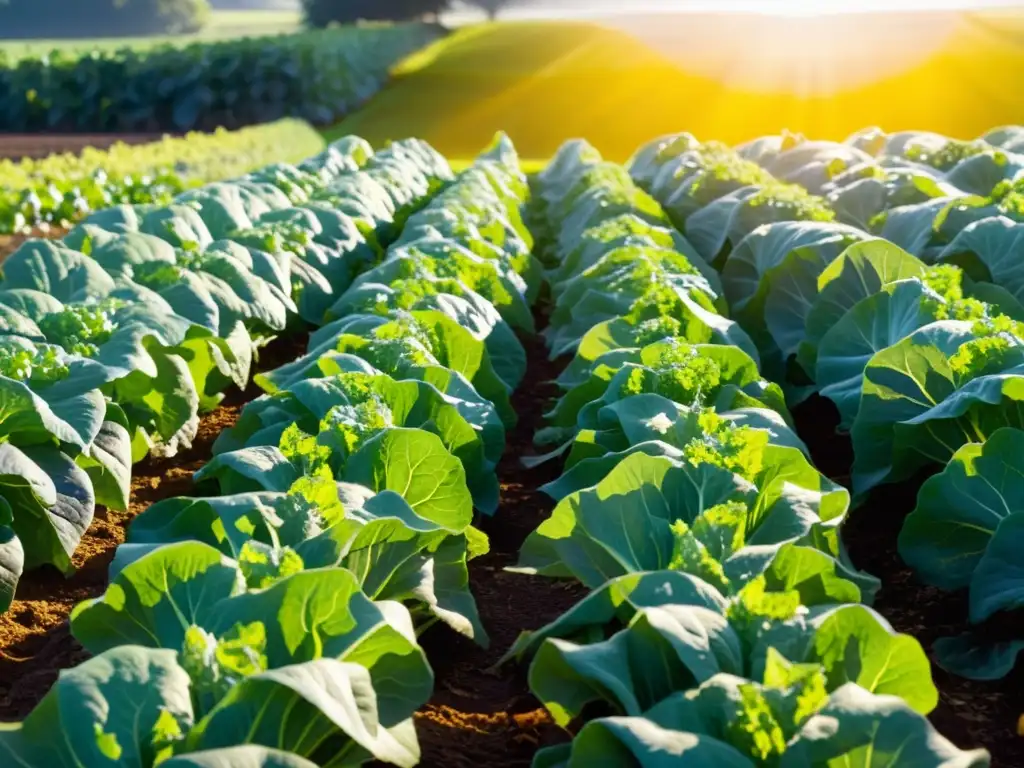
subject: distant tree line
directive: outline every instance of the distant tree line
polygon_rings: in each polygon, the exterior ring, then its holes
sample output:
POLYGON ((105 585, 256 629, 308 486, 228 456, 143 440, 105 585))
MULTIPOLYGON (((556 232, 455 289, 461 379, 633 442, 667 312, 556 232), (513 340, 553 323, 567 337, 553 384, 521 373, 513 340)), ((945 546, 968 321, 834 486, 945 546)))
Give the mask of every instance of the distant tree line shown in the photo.
POLYGON ((200 29, 207 20, 210 8, 207 0, 0 0, 0 39, 29 38, 79 38, 133 36, 187 33, 200 29))
POLYGON ((298 9, 301 5, 300 0, 209 0, 211 6, 216 10, 293 10, 298 9))
MULTIPOLYGON (((321 28, 331 23, 350 23, 360 20, 379 21, 383 20, 402 21, 434 17, 456 4, 451 0, 302 0, 307 25, 321 28)), ((503 7, 511 4, 513 0, 463 0, 463 4, 479 7, 487 13, 493 19, 503 7)))
MULTIPOLYGON (((222 9, 263 9, 289 7, 289 0, 0 0, 0 39, 27 39, 110 37, 189 33, 199 30, 208 19, 211 6, 222 9)), ((381 21, 402 21, 435 17, 457 3, 452 0, 301 0, 307 25, 320 28, 333 23, 347 24, 358 20, 381 21)), ((514 0, 462 0, 463 4, 479 7, 492 17, 514 0)))

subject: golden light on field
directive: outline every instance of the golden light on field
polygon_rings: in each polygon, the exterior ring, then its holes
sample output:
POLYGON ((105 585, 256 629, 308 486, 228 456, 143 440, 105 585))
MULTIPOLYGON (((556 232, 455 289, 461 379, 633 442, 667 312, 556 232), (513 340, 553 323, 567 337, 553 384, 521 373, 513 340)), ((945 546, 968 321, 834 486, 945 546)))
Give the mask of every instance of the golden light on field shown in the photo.
MULTIPOLYGON (((1003 6, 1011 7, 1015 4, 1013 0, 769 0, 665 0, 649 7, 680 12, 698 13, 719 12, 784 16, 817 16, 841 14, 856 14, 901 11, 975 10, 1003 6)), ((643 0, 631 5, 644 6, 643 0)))
POLYGON ((918 14, 914 13, 809 15, 798 11, 808 6, 801 0, 792 0, 781 9, 790 12, 773 15, 736 13, 676 18, 659 31, 649 21, 618 20, 615 26, 644 40, 687 73, 705 76, 733 89, 763 92, 788 92, 803 97, 832 94, 906 71, 932 58, 947 45, 957 29, 957 14, 918 14))
MULTIPOLYGON (((923 128, 963 138, 975 137, 994 125, 1024 122, 1024 106, 1019 84, 1024 81, 1024 12, 1005 10, 978 12, 963 10, 916 11, 916 0, 889 0, 886 12, 852 12, 852 3, 802 0, 757 4, 762 12, 744 12, 724 2, 712 6, 729 12, 613 15, 593 22, 515 22, 466 28, 406 64, 395 84, 340 128, 377 141, 412 134, 424 136, 449 156, 470 157, 500 128, 508 131, 525 157, 549 157, 566 138, 585 135, 611 159, 625 160, 639 144, 655 135, 683 130, 733 143, 788 128, 818 138, 840 139, 869 124, 892 130, 923 128)), ((883 0, 863 0, 860 7, 883 0)))

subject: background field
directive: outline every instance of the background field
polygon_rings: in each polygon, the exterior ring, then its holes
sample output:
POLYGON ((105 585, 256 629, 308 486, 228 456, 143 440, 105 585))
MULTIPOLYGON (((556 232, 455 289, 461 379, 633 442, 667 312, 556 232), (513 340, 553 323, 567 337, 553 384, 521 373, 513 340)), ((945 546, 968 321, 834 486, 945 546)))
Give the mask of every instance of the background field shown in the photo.
POLYGON ((687 129, 701 137, 737 142, 788 128, 819 138, 840 139, 869 123, 891 130, 925 128, 958 137, 973 137, 994 125, 1024 120, 1018 85, 1024 78, 1024 14, 1006 10, 982 13, 946 12, 789 17, 696 14, 611 16, 593 21, 517 21, 468 27, 405 62, 394 82, 365 108, 328 132, 331 137, 355 132, 375 143, 407 135, 420 135, 449 156, 471 157, 497 129, 507 130, 525 158, 548 158, 565 139, 584 135, 612 160, 625 160, 639 144, 657 134, 687 129))
MULTIPOLYGON (((1024 12, 1008 9, 979 12, 947 11, 807 16, 707 13, 614 13, 582 6, 559 11, 580 18, 558 21, 516 20, 538 11, 530 8, 512 9, 510 22, 460 26, 479 17, 457 13, 445 19, 458 27, 450 37, 402 64, 393 83, 365 108, 325 132, 328 138, 356 132, 375 143, 411 135, 422 136, 451 157, 470 158, 498 129, 509 132, 525 158, 548 158, 565 139, 585 135, 610 159, 625 160, 637 146, 654 135, 686 129, 700 136, 734 143, 787 128, 820 138, 840 139, 869 123, 891 130, 925 128, 967 139, 994 125, 1024 121, 1017 85, 1024 77, 1024 12)), ((85 40, 0 42, 0 50, 14 58, 58 48, 70 51, 150 46, 294 31, 301 23, 298 11, 221 11, 203 32, 195 36, 85 40)))

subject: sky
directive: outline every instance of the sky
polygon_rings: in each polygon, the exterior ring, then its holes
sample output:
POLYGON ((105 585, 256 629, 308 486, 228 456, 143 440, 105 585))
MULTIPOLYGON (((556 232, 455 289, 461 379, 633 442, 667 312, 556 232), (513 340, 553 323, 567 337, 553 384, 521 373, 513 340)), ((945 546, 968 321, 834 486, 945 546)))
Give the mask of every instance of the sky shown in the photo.
POLYGON ((622 14, 696 12, 766 13, 782 15, 812 15, 860 11, 953 10, 965 10, 1007 7, 1024 7, 1024 0, 531 0, 504 12, 507 18, 588 18, 622 14))

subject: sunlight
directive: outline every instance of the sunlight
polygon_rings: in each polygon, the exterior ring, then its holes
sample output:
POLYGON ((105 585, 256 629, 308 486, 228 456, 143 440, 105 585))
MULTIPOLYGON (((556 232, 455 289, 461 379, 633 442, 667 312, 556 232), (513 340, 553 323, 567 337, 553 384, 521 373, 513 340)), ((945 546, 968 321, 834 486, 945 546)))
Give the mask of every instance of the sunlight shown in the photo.
POLYGON ((1021 0, 697 0, 641 0, 629 6, 631 13, 640 10, 647 12, 662 10, 668 12, 719 13, 741 13, 780 16, 823 16, 843 14, 918 11, 966 11, 1019 6, 1021 0))
MULTIPOLYGON (((591 19, 642 14, 750 14, 766 16, 827 16, 869 13, 919 11, 935 12, 950 11, 979 11, 1020 7, 1023 0, 588 0, 535 0, 521 5, 513 5, 503 12, 503 18, 524 20, 535 19, 591 19)), ((456 19, 460 14, 455 12, 448 15, 456 19)))
POLYGON ((681 14, 670 19, 663 16, 609 18, 605 23, 639 38, 683 70, 742 91, 785 93, 801 98, 825 97, 905 72, 928 61, 946 46, 959 21, 952 13, 915 14, 911 12, 891 12, 882 18, 873 14, 824 15, 808 10, 822 4, 813 0, 788 0, 784 3, 760 4, 762 9, 771 4, 776 13, 681 14))
POLYGON ((862 4, 854 1, 848 2, 820 2, 820 0, 770 0, 770 2, 757 4, 761 12, 785 16, 812 16, 819 15, 825 12, 839 12, 855 10, 862 4))
MULTIPOLYGON (((549 158, 566 139, 585 135, 608 157, 622 162, 650 136, 687 129, 699 136, 737 143, 787 128, 817 137, 839 140, 871 123, 892 131, 925 127, 961 138, 973 138, 996 124, 1021 122, 1020 100, 1012 98, 1024 76, 1024 15, 1017 12, 908 12, 906 0, 888 0, 892 13, 807 14, 805 0, 786 13, 723 13, 736 5, 720 0, 713 4, 718 13, 665 13, 653 11, 654 0, 635 0, 639 13, 599 13, 600 2, 587 2, 592 17, 580 22, 544 15, 542 20, 520 20, 512 10, 501 23, 464 27, 399 67, 400 81, 338 127, 339 134, 361 134, 375 144, 409 134, 423 137, 449 156, 470 157, 500 129, 506 130, 526 157, 549 158)), ((834 11, 848 4, 822 1, 816 4, 834 11)), ((757 7, 783 6, 766 0, 757 7)))

